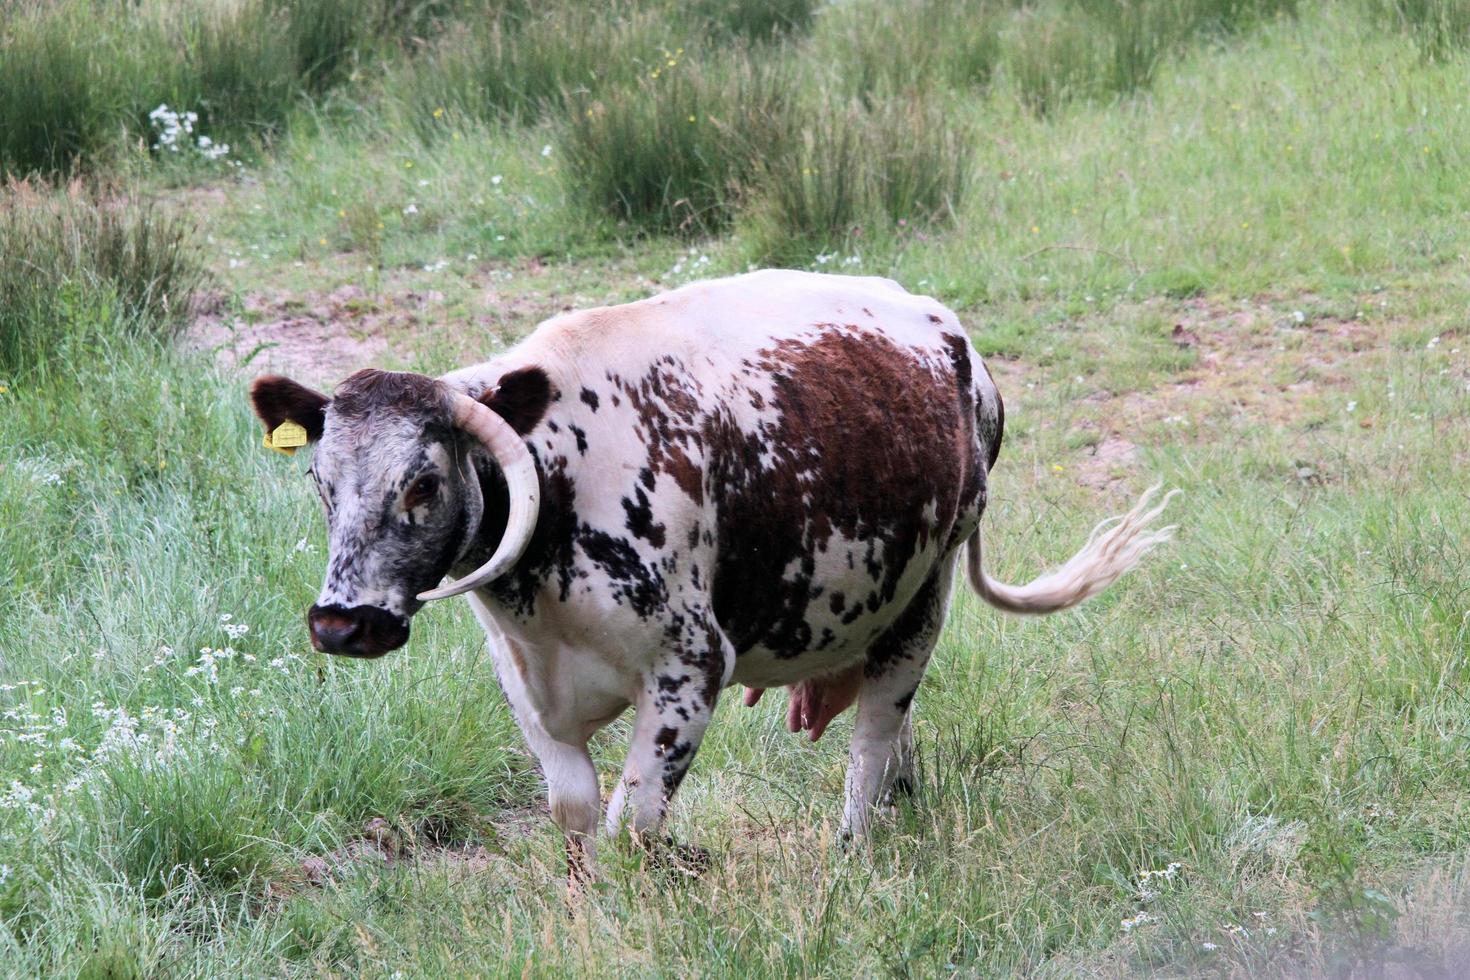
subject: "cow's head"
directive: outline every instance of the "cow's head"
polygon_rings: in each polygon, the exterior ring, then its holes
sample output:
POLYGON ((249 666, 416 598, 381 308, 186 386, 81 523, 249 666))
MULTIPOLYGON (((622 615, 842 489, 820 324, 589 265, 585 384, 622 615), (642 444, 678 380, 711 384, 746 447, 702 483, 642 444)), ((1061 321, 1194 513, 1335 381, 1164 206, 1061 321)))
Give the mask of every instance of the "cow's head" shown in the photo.
POLYGON ((329 533, 329 560, 324 585, 307 618, 313 645, 323 652, 375 658, 406 643, 410 617, 428 600, 456 595, 484 585, 509 569, 521 555, 535 526, 539 505, 539 481, 533 460, 521 436, 539 423, 550 398, 550 383, 542 370, 531 368, 509 373, 477 400, 418 374, 364 370, 346 379, 331 398, 281 376, 264 376, 251 385, 251 402, 269 434, 289 420, 305 428, 311 456, 309 472, 324 503, 329 533), (449 570, 497 543, 493 555, 472 573, 442 588, 433 588, 449 570))

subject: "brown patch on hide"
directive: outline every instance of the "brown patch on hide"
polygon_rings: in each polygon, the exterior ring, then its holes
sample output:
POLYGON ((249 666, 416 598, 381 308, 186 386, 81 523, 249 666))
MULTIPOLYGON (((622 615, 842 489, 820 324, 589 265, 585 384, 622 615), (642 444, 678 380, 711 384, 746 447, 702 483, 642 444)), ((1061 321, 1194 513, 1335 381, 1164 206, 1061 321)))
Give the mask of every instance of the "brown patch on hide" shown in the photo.
POLYGON ((671 355, 665 355, 640 378, 634 381, 619 380, 619 385, 638 416, 638 430, 648 450, 648 467, 651 473, 668 475, 697 506, 704 503, 703 472, 690 456, 703 452, 701 389, 689 376, 682 362, 671 355))
POLYGON ((714 573, 713 600, 717 618, 740 652, 759 644, 784 657, 796 657, 813 643, 806 608, 819 596, 812 590, 816 553, 826 550, 835 532, 859 544, 859 555, 873 579, 870 607, 893 601, 898 582, 916 554, 937 537, 948 538, 963 507, 971 506, 980 485, 973 436, 973 412, 961 410, 953 364, 941 354, 904 349, 882 334, 828 324, 815 340, 785 340, 762 352, 750 373, 771 377, 776 418, 756 432, 741 430, 727 414, 712 420, 705 435, 719 519, 719 560, 714 573), (959 433, 968 451, 956 452, 959 433))

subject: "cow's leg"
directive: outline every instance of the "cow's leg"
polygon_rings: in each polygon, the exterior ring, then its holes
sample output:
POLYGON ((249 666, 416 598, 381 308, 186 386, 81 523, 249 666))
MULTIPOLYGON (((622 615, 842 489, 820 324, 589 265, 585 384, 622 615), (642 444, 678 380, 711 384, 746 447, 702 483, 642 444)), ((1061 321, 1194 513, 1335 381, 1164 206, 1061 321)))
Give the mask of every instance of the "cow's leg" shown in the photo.
POLYGON ((905 713, 898 740, 895 773, 891 787, 892 793, 896 795, 915 796, 918 784, 916 762, 914 753, 912 723, 912 702, 905 713))
POLYGON ((609 805, 607 823, 610 834, 617 834, 625 824, 639 836, 655 832, 661 824, 669 801, 683 779, 696 754, 720 692, 734 668, 734 648, 713 623, 712 617, 697 616, 675 648, 659 659, 645 675, 636 702, 635 725, 622 777, 609 805))
POLYGON ((552 818, 565 835, 571 885, 590 878, 595 874, 596 832, 601 803, 598 779, 585 739, 562 741, 548 733, 535 712, 528 707, 529 701, 522 669, 516 666, 515 655, 525 656, 515 640, 505 634, 492 611, 475 592, 467 596, 472 610, 486 632, 498 681, 517 724, 541 767, 547 787, 548 802, 552 818))
POLYGON ((912 781, 912 745, 904 745, 909 708, 942 628, 948 606, 953 569, 951 560, 920 589, 898 620, 870 648, 858 700, 847 778, 842 830, 845 836, 865 837, 870 828, 873 810, 882 795, 901 777, 912 781))
POLYGON ((548 801, 552 819, 564 833, 567 850, 569 878, 573 885, 592 877, 595 871, 595 851, 597 826, 601 805, 597 774, 586 743, 577 745, 556 741, 542 733, 540 737, 532 737, 527 733, 529 742, 539 761, 547 784, 548 801))

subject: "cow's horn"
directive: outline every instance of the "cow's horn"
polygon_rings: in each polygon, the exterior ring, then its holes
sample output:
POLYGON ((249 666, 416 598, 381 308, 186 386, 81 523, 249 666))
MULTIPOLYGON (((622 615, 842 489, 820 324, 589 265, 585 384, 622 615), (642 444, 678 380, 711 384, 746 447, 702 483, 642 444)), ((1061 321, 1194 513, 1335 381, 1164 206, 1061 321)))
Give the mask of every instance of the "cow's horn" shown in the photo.
POLYGON ((505 530, 494 554, 479 568, 465 577, 438 588, 419 594, 418 599, 425 602, 455 596, 478 588, 504 574, 522 555, 533 533, 539 513, 540 495, 538 476, 534 461, 523 439, 502 417, 477 401, 463 394, 454 393, 452 407, 455 424, 481 442, 501 468, 509 494, 509 515, 505 530))

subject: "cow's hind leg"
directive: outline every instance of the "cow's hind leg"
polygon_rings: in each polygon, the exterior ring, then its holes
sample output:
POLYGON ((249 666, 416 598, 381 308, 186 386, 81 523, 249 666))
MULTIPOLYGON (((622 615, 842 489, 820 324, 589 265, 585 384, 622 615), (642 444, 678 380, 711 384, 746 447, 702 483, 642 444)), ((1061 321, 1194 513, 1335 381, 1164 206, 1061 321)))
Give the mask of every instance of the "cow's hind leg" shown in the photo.
POLYGON ((911 732, 907 718, 913 698, 941 631, 948 607, 954 564, 950 560, 920 589, 898 620, 870 648, 858 700, 847 778, 842 830, 845 836, 864 837, 870 829, 873 811, 883 794, 898 783, 913 784, 911 732))
POLYGON ((634 730, 622 777, 608 808, 607 825, 613 835, 626 825, 642 839, 658 831, 670 799, 680 785, 698 749, 719 695, 734 666, 734 649, 708 615, 686 616, 677 642, 646 674, 637 698, 634 730))

